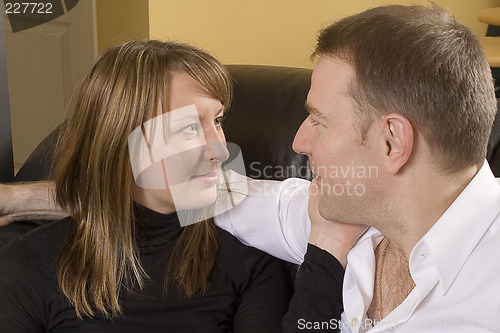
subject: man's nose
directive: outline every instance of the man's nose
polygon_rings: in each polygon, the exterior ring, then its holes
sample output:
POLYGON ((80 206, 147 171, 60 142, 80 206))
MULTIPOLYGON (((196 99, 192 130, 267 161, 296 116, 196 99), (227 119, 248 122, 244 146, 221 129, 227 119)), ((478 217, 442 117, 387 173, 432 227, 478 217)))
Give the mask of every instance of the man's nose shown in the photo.
POLYGON ((313 137, 312 129, 313 129, 307 119, 305 119, 299 128, 295 136, 292 146, 293 150, 298 153, 305 155, 309 155, 311 151, 311 141, 313 137))

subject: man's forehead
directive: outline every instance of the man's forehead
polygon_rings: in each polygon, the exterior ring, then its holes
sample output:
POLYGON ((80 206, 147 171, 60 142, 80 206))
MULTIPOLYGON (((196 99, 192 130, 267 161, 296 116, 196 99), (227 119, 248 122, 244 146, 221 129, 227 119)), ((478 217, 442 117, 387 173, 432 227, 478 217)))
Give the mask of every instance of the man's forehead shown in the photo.
POLYGON ((329 118, 334 113, 338 116, 338 112, 352 109, 352 101, 351 90, 354 73, 352 66, 344 60, 337 58, 325 56, 320 56, 315 66, 313 72, 311 80, 311 85, 305 105, 306 109, 309 113, 318 117, 329 118))
POLYGON ((344 61, 337 58, 322 56, 318 60, 313 70, 311 81, 311 85, 309 93, 313 95, 317 94, 332 93, 346 95, 354 77, 354 71, 351 65, 344 61))

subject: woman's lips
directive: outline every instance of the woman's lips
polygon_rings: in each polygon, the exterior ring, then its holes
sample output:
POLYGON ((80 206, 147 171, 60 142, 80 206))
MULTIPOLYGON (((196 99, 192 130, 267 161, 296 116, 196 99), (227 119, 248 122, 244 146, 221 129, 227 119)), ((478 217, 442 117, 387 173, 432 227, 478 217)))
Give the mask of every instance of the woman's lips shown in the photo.
POLYGON ((212 172, 200 175, 194 176, 191 178, 197 180, 206 184, 213 185, 214 185, 218 182, 219 178, 219 171, 216 171, 212 172))

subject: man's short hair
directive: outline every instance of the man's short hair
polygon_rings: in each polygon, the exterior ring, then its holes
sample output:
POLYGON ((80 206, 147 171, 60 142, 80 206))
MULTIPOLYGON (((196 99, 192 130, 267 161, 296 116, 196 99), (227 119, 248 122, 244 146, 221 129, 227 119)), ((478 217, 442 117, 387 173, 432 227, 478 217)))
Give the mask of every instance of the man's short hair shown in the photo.
POLYGON ((427 141, 438 164, 444 171, 453 172, 474 165, 481 165, 486 155, 486 150, 496 109, 496 102, 490 68, 477 36, 470 29, 459 22, 447 11, 436 6, 412 6, 390 5, 372 9, 343 19, 327 27, 320 32, 313 56, 330 56, 348 62, 353 68, 355 76, 349 90, 359 111, 358 117, 362 138, 375 118, 394 112, 405 116, 427 141))

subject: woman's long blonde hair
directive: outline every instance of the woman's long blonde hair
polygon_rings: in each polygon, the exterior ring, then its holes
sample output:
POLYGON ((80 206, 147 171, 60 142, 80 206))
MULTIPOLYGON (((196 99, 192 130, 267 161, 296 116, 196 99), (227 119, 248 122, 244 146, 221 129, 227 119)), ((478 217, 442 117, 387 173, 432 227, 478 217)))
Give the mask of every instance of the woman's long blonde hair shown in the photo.
MULTIPOLYGON (((146 275, 138 259, 137 247, 134 231, 134 217, 132 191, 133 179, 128 150, 127 140, 131 131, 155 116, 159 105, 167 100, 169 75, 174 69, 186 72, 227 108, 231 100, 231 81, 226 70, 214 57, 199 49, 182 43, 146 40, 128 42, 111 47, 100 58, 86 77, 75 94, 57 146, 53 174, 56 184, 56 195, 58 203, 76 220, 76 229, 60 253, 57 268, 58 282, 61 290, 74 306, 79 317, 95 315, 96 310, 109 318, 120 313, 119 294, 122 287, 143 286, 146 275)), ((218 247, 213 219, 185 227, 174 249, 168 271, 170 279, 188 296, 207 290, 207 280, 215 262, 215 257, 218 247)))

